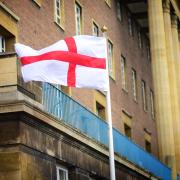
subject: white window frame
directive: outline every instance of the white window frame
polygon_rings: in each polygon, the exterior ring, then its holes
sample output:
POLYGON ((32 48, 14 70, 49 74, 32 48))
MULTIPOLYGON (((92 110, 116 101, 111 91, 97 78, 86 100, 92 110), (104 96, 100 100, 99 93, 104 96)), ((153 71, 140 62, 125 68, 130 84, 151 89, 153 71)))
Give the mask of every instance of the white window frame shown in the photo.
POLYGON ((92 26, 92 32, 93 36, 97 36, 98 38, 99 34, 99 28, 97 24, 93 21, 92 26))
POLYGON ((107 43, 108 43, 108 62, 109 76, 112 77, 113 77, 113 70, 114 72, 113 67, 113 45, 111 41, 109 39, 107 43))
POLYGON ((75 17, 76 31, 76 35, 78 35, 82 34, 82 7, 78 4, 80 3, 75 2, 75 17))
POLYGON ((138 32, 138 43, 140 50, 142 47, 142 38, 140 30, 138 32))
POLYGON ((122 5, 120 1, 121 0, 118 0, 117 3, 117 16, 120 21, 122 21, 122 5))
POLYGON ((133 94, 133 98, 136 102, 137 100, 137 75, 135 69, 132 68, 132 86, 133 94))
POLYGON ((129 35, 132 36, 133 36, 133 29, 132 18, 129 14, 128 19, 128 27, 129 35))
POLYGON ((152 90, 150 90, 150 96, 151 110, 151 115, 153 119, 155 118, 155 114, 154 101, 154 94, 152 90))
POLYGON ((6 37, 0 36, 0 37, 0 52, 2 53, 6 51, 5 45, 6 47, 5 38, 6 37))
POLYGON ((121 63, 120 61, 121 65, 121 76, 122 88, 127 91, 127 87, 126 78, 127 78, 126 75, 126 61, 125 57, 121 55, 121 63))
POLYGON ((55 22, 59 25, 61 25, 62 21, 62 4, 61 0, 54 0, 54 4, 55 14, 55 22), (57 6, 57 1, 59 4, 59 6, 57 6))
POLYGON ((68 180, 68 172, 67 168, 66 168, 62 166, 59 165, 57 166, 56 167, 57 180, 61 180, 59 174, 59 170, 63 171, 65 174, 65 179, 62 180, 68 180))
POLYGON ((147 45, 147 56, 148 60, 151 60, 150 47, 151 46, 147 45))
POLYGON ((143 107, 144 111, 147 111, 147 101, 146 88, 146 83, 143 79, 142 82, 142 95, 143 107))

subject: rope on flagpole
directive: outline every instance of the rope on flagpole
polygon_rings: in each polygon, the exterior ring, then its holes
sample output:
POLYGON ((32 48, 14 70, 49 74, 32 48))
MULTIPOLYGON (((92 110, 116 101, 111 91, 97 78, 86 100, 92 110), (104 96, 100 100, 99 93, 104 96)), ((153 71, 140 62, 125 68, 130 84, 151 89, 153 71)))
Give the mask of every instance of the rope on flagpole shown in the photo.
MULTIPOLYGON (((114 153, 113 138, 112 121, 111 105, 110 90, 109 75, 108 64, 107 51, 107 47, 106 49, 106 69, 108 77, 107 76, 108 80, 108 88, 106 96, 106 103, 107 111, 108 127, 109 143, 109 158, 110 174, 110 178, 111 180, 115 180, 116 179, 115 176, 115 168, 114 153)), ((101 29, 101 30, 103 33, 103 37, 105 37, 106 39, 106 44, 107 46, 107 27, 105 26, 104 25, 101 29)))

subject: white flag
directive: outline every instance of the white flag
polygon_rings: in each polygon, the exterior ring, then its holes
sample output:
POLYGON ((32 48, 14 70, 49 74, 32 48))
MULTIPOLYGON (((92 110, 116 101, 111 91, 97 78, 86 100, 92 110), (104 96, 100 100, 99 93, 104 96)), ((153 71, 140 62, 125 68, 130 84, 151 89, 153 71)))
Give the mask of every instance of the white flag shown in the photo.
POLYGON ((27 82, 32 80, 37 81, 41 81, 73 87, 83 87, 97 89, 105 91, 108 89, 107 85, 108 77, 106 69, 106 39, 102 37, 98 37, 83 35, 68 38, 61 40, 54 44, 43 49, 39 50, 35 50, 29 47, 19 43, 15 44, 15 48, 16 52, 20 58, 22 66, 22 73, 24 81, 27 82))

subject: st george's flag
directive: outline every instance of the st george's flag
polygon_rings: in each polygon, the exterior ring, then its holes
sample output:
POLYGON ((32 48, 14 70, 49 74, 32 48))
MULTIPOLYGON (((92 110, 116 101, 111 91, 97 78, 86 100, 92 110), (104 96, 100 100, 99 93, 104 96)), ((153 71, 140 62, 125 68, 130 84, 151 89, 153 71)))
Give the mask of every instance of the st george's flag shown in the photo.
POLYGON ((72 87, 85 88, 89 88, 98 89, 103 91, 107 91, 108 87, 108 74, 106 68, 107 48, 106 43, 106 39, 103 37, 99 37, 83 35, 79 35, 61 40, 47 47, 40 50, 35 50, 28 46, 18 43, 15 44, 15 50, 21 62, 22 68, 21 66, 22 74, 23 78, 25 82, 32 81, 32 80, 37 81, 47 82, 72 87))

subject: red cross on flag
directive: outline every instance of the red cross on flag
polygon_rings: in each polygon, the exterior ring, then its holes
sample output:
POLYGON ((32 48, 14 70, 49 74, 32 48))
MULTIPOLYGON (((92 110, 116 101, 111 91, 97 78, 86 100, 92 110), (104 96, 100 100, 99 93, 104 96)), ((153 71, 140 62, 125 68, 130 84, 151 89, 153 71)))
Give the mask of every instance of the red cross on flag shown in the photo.
POLYGON ((40 50, 35 50, 30 47, 24 45, 19 43, 15 44, 15 48, 16 52, 20 58, 22 68, 21 68, 24 81, 27 82, 32 80, 37 81, 41 81, 46 82, 63 85, 71 87, 81 87, 97 89, 107 91, 108 87, 108 77, 106 69, 106 47, 106 39, 103 37, 97 37, 84 35, 80 35, 64 39, 59 41, 52 45, 40 50))

